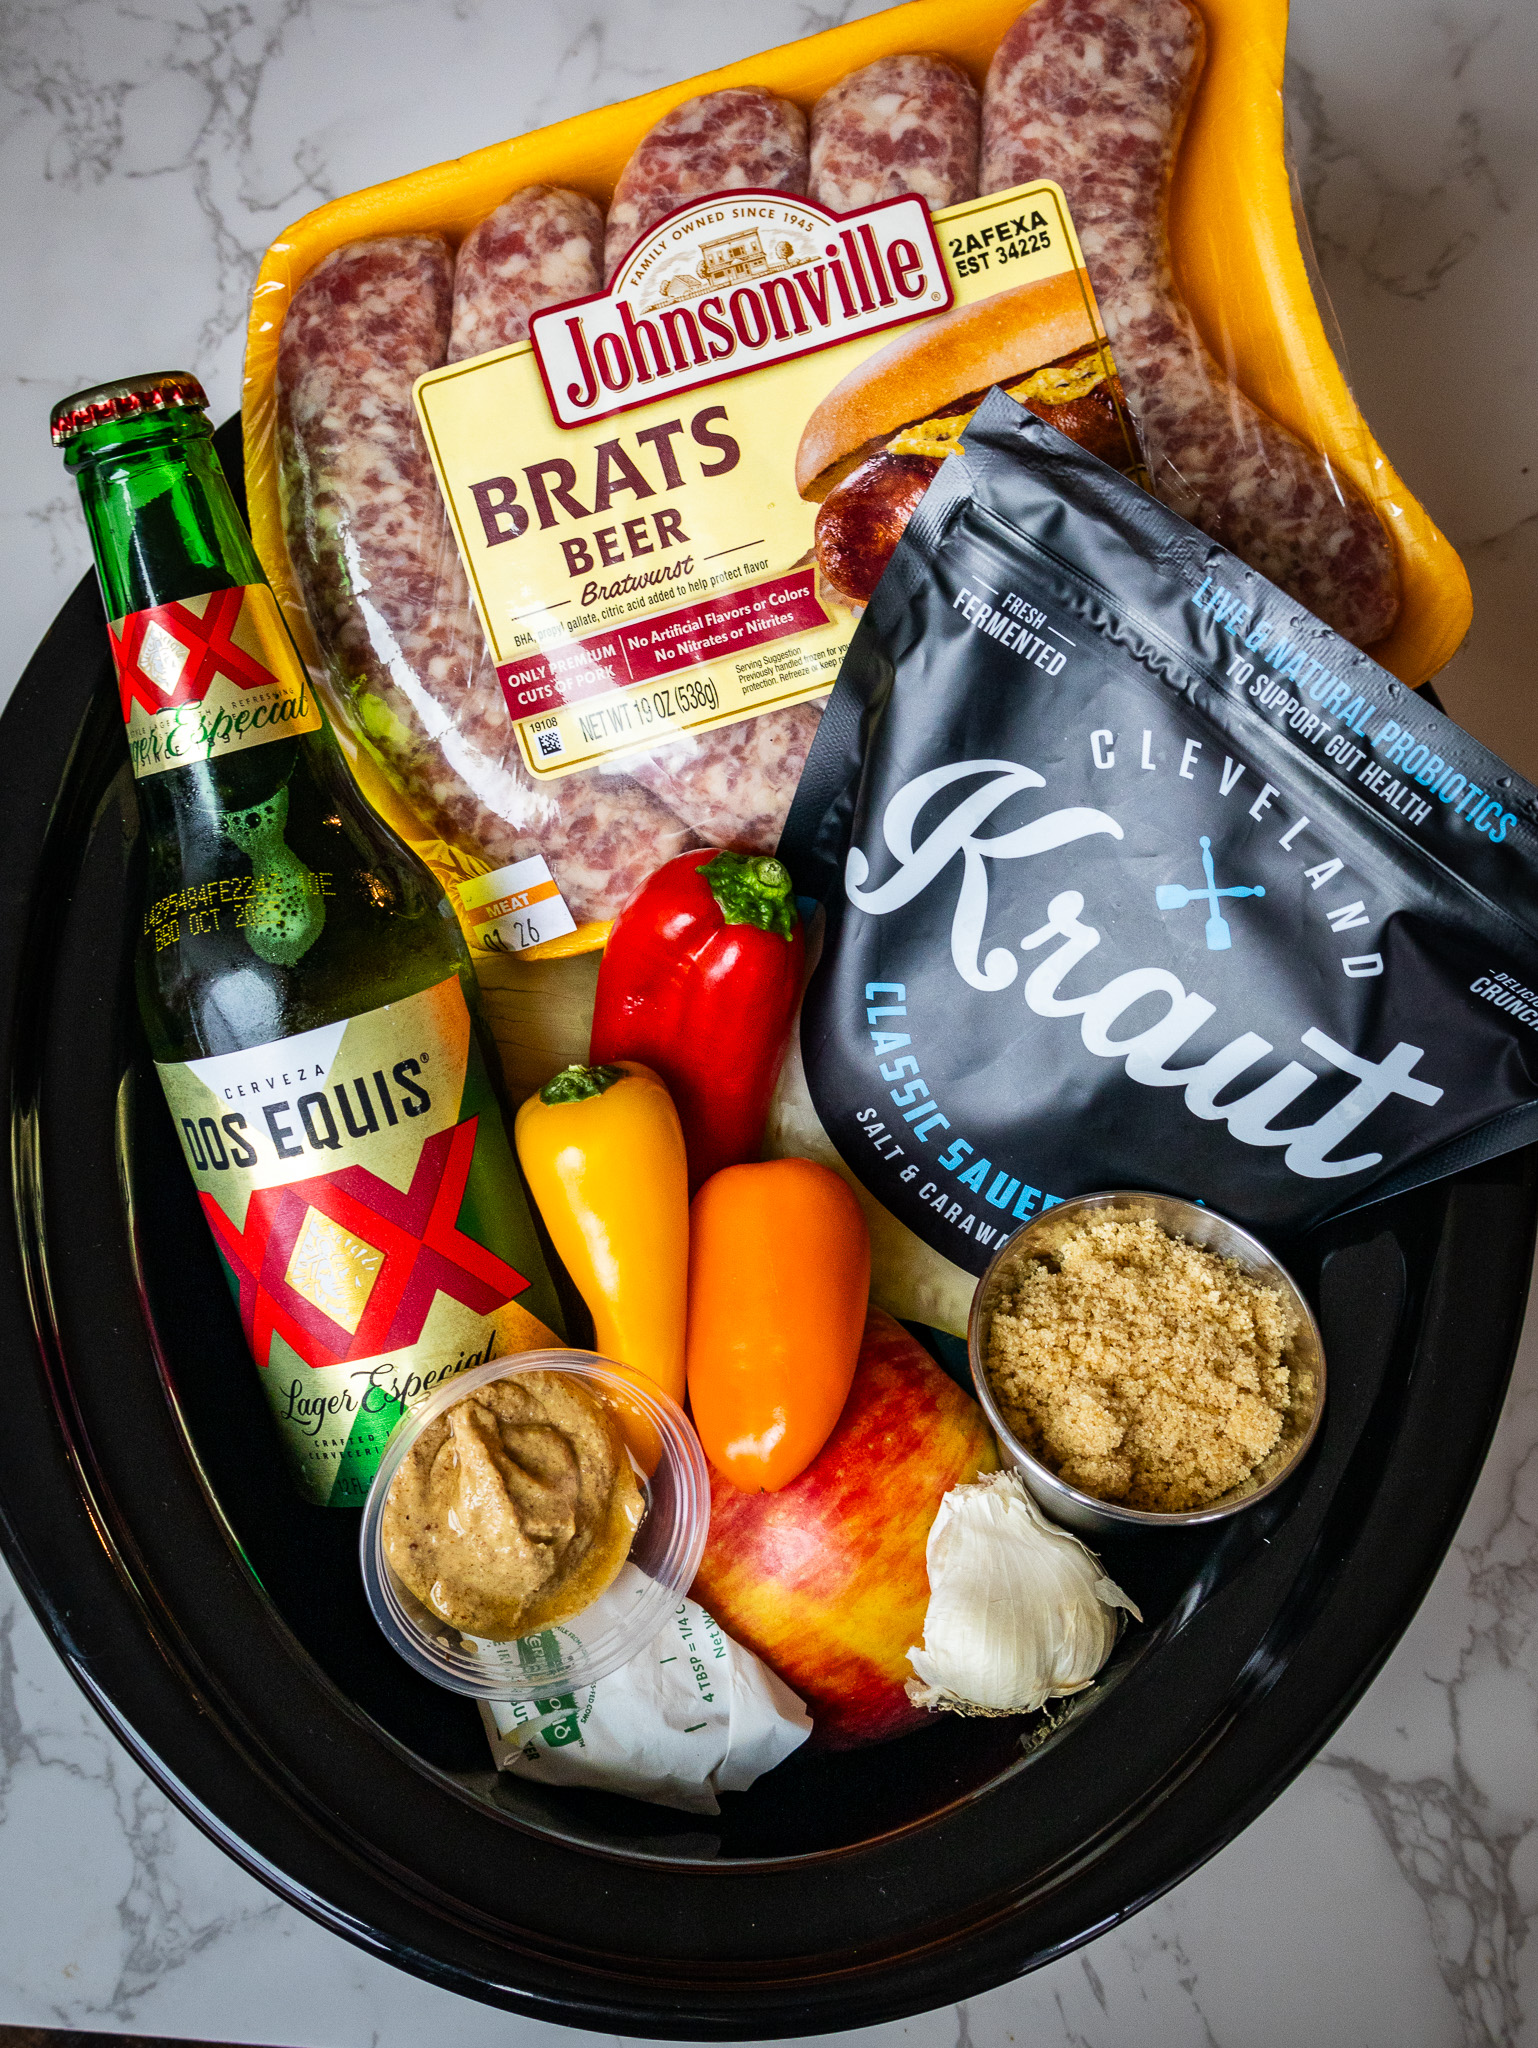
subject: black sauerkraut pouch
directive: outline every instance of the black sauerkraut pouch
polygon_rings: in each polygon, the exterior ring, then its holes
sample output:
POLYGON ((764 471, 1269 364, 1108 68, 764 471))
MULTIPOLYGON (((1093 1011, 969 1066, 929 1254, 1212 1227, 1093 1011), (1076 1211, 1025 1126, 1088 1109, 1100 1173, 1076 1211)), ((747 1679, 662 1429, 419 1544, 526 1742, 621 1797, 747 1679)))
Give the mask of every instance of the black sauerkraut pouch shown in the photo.
POLYGON ((780 845, 801 890, 826 904, 826 937, 804 1004, 800 1036, 811 1099, 836 1149, 870 1192, 938 1252, 976 1273, 1019 1222, 1073 1193, 1119 1187, 1177 1192, 1274 1235, 1538 1138, 1538 792, 1465 733, 1273 586, 1107 466, 995 391, 921 502, 849 648, 780 845))

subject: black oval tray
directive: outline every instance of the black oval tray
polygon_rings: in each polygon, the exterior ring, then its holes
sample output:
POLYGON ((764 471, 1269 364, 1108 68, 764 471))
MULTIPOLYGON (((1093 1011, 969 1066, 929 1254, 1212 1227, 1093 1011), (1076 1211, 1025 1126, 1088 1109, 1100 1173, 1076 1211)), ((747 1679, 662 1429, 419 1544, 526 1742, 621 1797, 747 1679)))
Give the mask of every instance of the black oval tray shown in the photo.
MULTIPOLYGON (((495 1777, 474 1710, 415 1677, 383 1644, 361 1603, 353 1516, 302 1506, 288 1488, 232 1306, 192 1197, 135 1021, 129 967, 139 908, 133 806, 99 602, 87 578, 38 651, 4 716, 0 945, 15 1230, 0 1252, 6 1398, 0 1437, 0 1540, 16 1577, 78 1680, 143 1766, 203 1829, 280 1894, 359 1945, 452 1990, 539 2017, 620 2033, 698 2038, 789 2036, 893 2019, 974 1993, 1051 1958, 1136 1910, 1213 1854, 1280 1792, 1354 1703, 1407 1623, 1454 1533, 1496 1420, 1520 1327, 1538 1212, 1538 1160, 1528 1151, 1355 1215, 1284 1250, 1320 1312, 1330 1364, 1330 1400, 1316 1449, 1283 1496, 1219 1531, 1126 1540, 1105 1561, 1145 1610, 1102 1681, 1050 1726, 947 1718, 901 1743, 842 1757, 796 1756, 711 1822, 595 1793, 559 1793, 495 1777)), ((220 449, 233 473, 239 442, 226 427, 220 449)))

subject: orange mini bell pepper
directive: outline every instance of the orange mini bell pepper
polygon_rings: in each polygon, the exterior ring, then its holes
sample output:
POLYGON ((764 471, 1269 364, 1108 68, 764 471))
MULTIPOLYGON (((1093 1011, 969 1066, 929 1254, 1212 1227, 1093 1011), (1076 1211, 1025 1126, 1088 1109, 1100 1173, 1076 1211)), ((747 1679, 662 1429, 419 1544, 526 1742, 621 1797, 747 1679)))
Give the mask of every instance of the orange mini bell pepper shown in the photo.
POLYGON ((681 1406, 685 1388, 684 1356, 689 1232, 686 1153, 678 1116, 666 1088, 650 1068, 625 1060, 602 1066, 567 1066, 520 1106, 514 1123, 518 1157, 557 1252, 594 1317, 596 1350, 606 1358, 639 1372, 681 1406))
POLYGON ((830 1169, 801 1158, 723 1168, 703 1185, 692 1203, 687 1358, 689 1394, 695 1425, 706 1454, 721 1475, 744 1492, 776 1491, 790 1483, 815 1459, 837 1423, 852 1385, 866 1320, 870 1277, 870 1240, 862 1210, 848 1185, 830 1169))

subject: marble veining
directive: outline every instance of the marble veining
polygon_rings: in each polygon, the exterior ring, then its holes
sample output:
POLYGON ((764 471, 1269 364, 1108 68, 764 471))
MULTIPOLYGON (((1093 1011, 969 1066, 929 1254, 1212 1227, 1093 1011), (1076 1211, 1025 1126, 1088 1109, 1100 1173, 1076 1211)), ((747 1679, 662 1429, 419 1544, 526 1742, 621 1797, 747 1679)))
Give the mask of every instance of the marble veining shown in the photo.
POLYGON ((1531 400, 1538 363, 1538 115, 1532 94, 1516 84, 1538 75, 1538 8, 1479 0, 1445 0, 1445 4, 1331 6, 1308 0, 1293 9, 1288 68, 1289 132, 1313 240, 1344 339, 1348 373, 1378 440, 1464 556, 1475 588, 1476 620, 1469 641, 1439 683, 1451 711, 1531 777, 1538 769, 1538 715, 1529 709, 1532 632, 1538 621, 1532 569, 1538 562, 1538 408, 1531 400), (1522 575, 1504 573, 1513 558, 1523 563, 1522 575))
MULTIPOLYGON (((1521 1743, 1530 1761, 1538 1755, 1538 1444, 1530 1441, 1509 1472, 1489 1487, 1490 1509, 1484 1532, 1476 1534, 1466 1526, 1444 1569, 1463 1573, 1466 1588, 1464 1636, 1424 1673, 1429 1702, 1439 1692, 1446 1719, 1442 1769, 1395 1770, 1370 1757, 1331 1747, 1316 1765, 1348 1782, 1391 1849, 1401 1874, 1423 1903, 1442 1978, 1458 2012, 1466 2042, 1521 2040, 1523 2019, 1522 1970, 1538 1872, 1538 1823, 1531 1794, 1538 1769, 1512 1786, 1490 1771, 1491 1744, 1521 1743)), ((1533 1387, 1520 1380, 1512 1396, 1512 1416, 1534 1420, 1533 1387)))
MULTIPOLYGON (((75 498, 44 432, 48 405, 69 388, 132 368, 177 364, 202 375, 220 417, 236 407, 247 291, 262 250, 288 221, 332 195, 864 13, 869 3, 583 0, 558 10, 519 0, 16 0, 0 13, 0 175, 8 200, 0 283, 18 332, 0 390, 9 459, 0 480, 0 536, 13 631, 0 698, 89 558, 75 498)), ((1162 1901, 1028 1979, 868 2036, 883 2048, 1278 2048, 1302 2040, 1376 2048, 1477 2048, 1538 2040, 1538 1495, 1538 1323, 1530 1325, 1489 1461, 1453 1548, 1405 1639, 1323 1755, 1236 1842, 1162 1901)), ((1294 0, 1287 99, 1300 191, 1356 393, 1389 455, 1462 551, 1476 590, 1476 626, 1439 685, 1451 711, 1531 776, 1538 771, 1538 238, 1538 6, 1518 0, 1294 0)), ((73 1685, 0 1569, 0 2021, 356 2048, 571 2040, 395 1974, 277 1902, 187 1823, 129 1759, 73 1685)))
MULTIPOLYGON (((1309 65, 1295 58, 1289 66, 1287 97, 1304 201, 1318 248, 1332 259, 1356 262, 1373 285, 1391 295, 1424 302, 1480 245, 1482 237, 1513 209, 1486 144, 1484 116, 1472 105, 1458 107, 1441 133, 1430 136, 1413 187, 1402 186, 1333 122, 1325 90, 1309 65)), ((1500 27, 1496 16, 1477 29, 1467 31, 1443 19, 1437 23, 1445 38, 1448 82, 1459 83, 1476 52, 1500 27)))
MULTIPOLYGON (((0 1984, 17 1969, 16 1937, 39 1906, 55 1917, 62 1901, 57 1897, 27 1901, 19 1888, 26 1882, 25 1867, 12 1865, 12 1851, 27 1852, 26 1825, 40 1782, 48 1787, 48 1807, 61 1815, 90 1813, 97 1834, 94 1872, 80 1867, 77 1901, 89 1896, 92 1877, 107 1876, 113 1938, 61 1963, 45 2023, 78 2027, 82 2010, 99 2026, 129 2025, 140 2001, 168 1974, 240 1925, 269 1919, 285 1910, 255 1887, 231 1912, 208 1914, 196 1892, 186 1895, 176 1873, 185 1822, 129 1759, 83 1699, 38 1683, 30 1616, 23 1671, 15 1649, 21 1606, 11 1595, 0 1609, 0 1864, 7 1939, 0 1943, 0 1984)), ((83 1832, 72 1844, 80 1866, 93 1856, 90 1836, 83 1832)))

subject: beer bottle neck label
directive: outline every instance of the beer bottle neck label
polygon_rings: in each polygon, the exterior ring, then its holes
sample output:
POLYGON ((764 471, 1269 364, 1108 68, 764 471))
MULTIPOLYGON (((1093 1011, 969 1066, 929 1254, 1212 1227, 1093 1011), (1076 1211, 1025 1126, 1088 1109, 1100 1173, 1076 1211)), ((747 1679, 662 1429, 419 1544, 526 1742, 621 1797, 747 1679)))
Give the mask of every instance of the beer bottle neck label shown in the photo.
POLYGON ((109 629, 134 775, 143 778, 319 729, 323 720, 309 680, 284 626, 273 593, 264 583, 206 593, 151 607, 110 622, 109 629))
POLYGON ((492 1357, 558 1342, 560 1316, 459 979, 455 976, 411 997, 265 1046, 158 1067, 176 1129, 300 1490, 318 1504, 361 1505, 390 1434, 406 1407, 449 1376, 492 1357))

